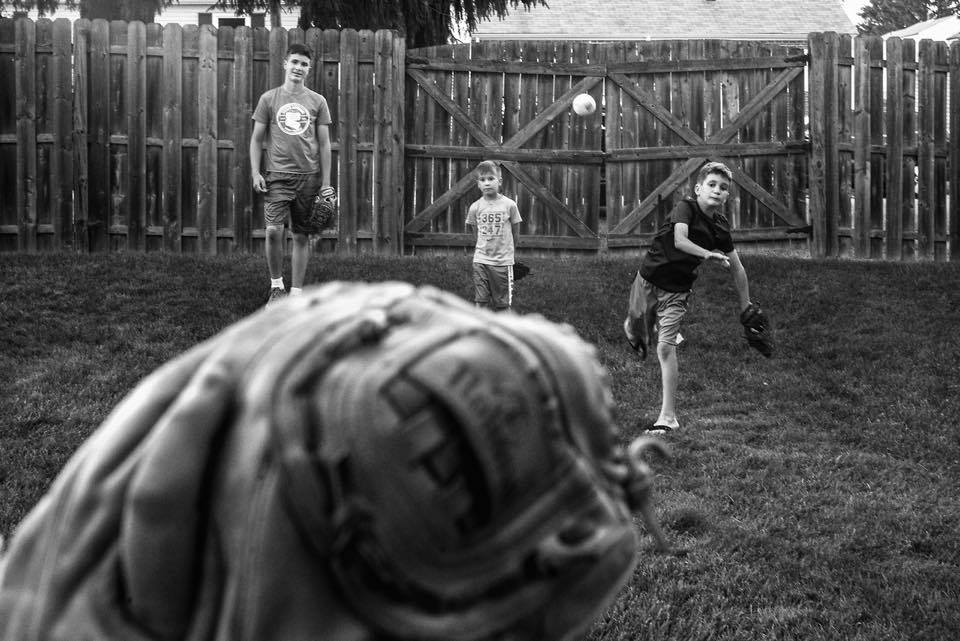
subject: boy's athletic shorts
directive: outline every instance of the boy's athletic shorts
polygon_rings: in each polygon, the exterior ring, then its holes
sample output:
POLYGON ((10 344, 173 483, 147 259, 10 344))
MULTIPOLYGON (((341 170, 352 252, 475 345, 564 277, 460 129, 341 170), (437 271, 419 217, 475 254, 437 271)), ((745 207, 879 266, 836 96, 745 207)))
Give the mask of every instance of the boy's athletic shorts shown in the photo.
POLYGON ((266 174, 267 191, 264 200, 264 218, 265 226, 282 227, 289 217, 291 230, 295 233, 310 233, 310 228, 303 226, 322 183, 319 173, 307 174, 272 172, 266 174))
POLYGON ((498 310, 507 309, 512 305, 513 266, 499 266, 480 263, 473 263, 473 278, 475 290, 475 302, 478 306, 489 307, 498 310))
POLYGON ((659 328, 658 335, 658 342, 676 345, 682 319, 688 309, 691 292, 669 292, 657 287, 637 274, 635 281, 631 289, 629 317, 634 318, 641 318, 641 314, 655 314, 656 322, 659 328))

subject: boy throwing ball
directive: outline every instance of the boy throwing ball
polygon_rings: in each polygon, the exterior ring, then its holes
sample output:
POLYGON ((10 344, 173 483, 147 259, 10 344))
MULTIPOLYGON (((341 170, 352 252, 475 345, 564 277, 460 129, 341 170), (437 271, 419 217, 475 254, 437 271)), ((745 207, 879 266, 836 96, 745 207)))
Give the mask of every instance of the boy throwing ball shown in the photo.
POLYGON ((472 227, 476 246, 473 263, 473 278, 475 290, 475 302, 478 307, 488 307, 498 310, 509 309, 512 303, 513 267, 515 260, 515 240, 519 234, 519 224, 522 220, 515 201, 501 194, 501 170, 495 162, 487 160, 480 163, 477 168, 477 186, 483 195, 468 208, 466 224, 472 227))
POLYGON ((655 343, 661 371, 662 403, 658 418, 645 429, 656 434, 679 429, 675 403, 678 375, 677 347, 680 325, 687 310, 693 283, 697 277, 697 268, 704 262, 712 262, 730 271, 739 300, 740 317, 749 344, 768 357, 772 351, 766 332, 766 318, 756 305, 750 302, 748 278, 733 243, 728 220, 722 213, 729 194, 733 173, 722 163, 708 162, 699 171, 694 189, 696 198, 685 198, 676 205, 654 238, 631 287, 628 313, 624 323, 624 331, 630 346, 646 355, 646 345, 655 343))

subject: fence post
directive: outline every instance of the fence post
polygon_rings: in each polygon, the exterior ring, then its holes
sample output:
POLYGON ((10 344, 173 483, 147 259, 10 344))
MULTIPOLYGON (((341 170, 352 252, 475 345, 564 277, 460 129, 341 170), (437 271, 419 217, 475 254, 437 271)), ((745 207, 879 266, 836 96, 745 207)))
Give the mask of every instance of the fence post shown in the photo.
POLYGON ((854 65, 856 88, 855 96, 854 175, 855 204, 853 220, 854 228, 854 245, 857 258, 870 258, 871 206, 871 81, 871 59, 867 38, 861 36, 855 39, 854 65))
POLYGON ((357 249, 357 153, 358 133, 357 129, 358 93, 358 63, 359 33, 353 29, 346 29, 341 32, 340 47, 341 84, 339 96, 339 118, 338 127, 340 142, 338 178, 341 214, 337 246, 337 254, 354 254, 357 249))
POLYGON ((182 252, 182 201, 181 197, 182 185, 181 175, 183 160, 182 127, 183 102, 182 73, 183 31, 179 24, 167 24, 163 31, 163 73, 167 83, 166 87, 161 128, 163 140, 161 167, 163 198, 162 212, 163 216, 163 246, 165 251, 177 253, 182 252))
POLYGON ((146 31, 144 23, 139 21, 131 21, 127 28, 127 52, 125 86, 127 106, 127 145, 128 171, 126 176, 127 208, 127 247, 131 250, 144 251, 146 247, 146 31))
POLYGON ((954 41, 950 47, 949 79, 950 83, 950 137, 947 142, 949 158, 948 165, 949 169, 950 199, 948 215, 949 234, 948 241, 948 255, 951 261, 960 260, 960 41, 954 41))
POLYGON ((217 58, 218 38, 210 25, 202 25, 199 31, 199 59, 197 79, 197 93, 199 105, 198 116, 198 151, 197 164, 198 196, 197 223, 199 239, 199 253, 212 255, 217 253, 217 196, 218 188, 217 113, 218 106, 217 93, 217 58))
POLYGON ((17 179, 15 196, 18 232, 18 250, 31 252, 37 250, 37 148, 36 125, 36 31, 34 21, 21 17, 15 23, 16 142, 17 161, 16 174, 17 179))
POLYGON ((810 169, 810 212, 812 229, 811 254, 815 259, 835 255, 837 243, 836 228, 839 209, 838 157, 836 142, 836 125, 838 114, 836 79, 839 35, 834 32, 821 33, 811 33, 807 40, 810 54, 809 109, 811 148, 810 169))

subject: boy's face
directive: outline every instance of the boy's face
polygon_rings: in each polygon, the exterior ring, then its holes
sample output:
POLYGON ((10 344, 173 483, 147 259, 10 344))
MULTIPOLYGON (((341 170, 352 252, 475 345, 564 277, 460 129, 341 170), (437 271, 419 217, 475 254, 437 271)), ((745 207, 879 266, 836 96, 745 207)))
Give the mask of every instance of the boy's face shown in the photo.
POLYGON ((290 54, 286 59, 283 66, 285 71, 285 79, 297 83, 303 83, 305 80, 310 69, 311 63, 310 58, 300 54, 290 54))
POLYGON ((726 176, 720 173, 709 173, 701 182, 695 185, 695 192, 697 196, 698 203, 702 209, 712 209, 722 207, 725 203, 729 195, 730 183, 726 176))
POLYGON ((484 196, 498 195, 500 187, 500 178, 491 173, 482 173, 477 178, 477 183, 478 187, 484 196))

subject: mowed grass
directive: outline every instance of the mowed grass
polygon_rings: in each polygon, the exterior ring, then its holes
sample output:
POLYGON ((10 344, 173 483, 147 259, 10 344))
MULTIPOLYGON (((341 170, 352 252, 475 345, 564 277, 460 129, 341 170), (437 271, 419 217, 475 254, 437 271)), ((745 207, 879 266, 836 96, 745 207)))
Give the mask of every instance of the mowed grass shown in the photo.
MULTIPOLYGON (((740 336, 734 291, 726 272, 704 266, 685 327, 678 400, 683 431, 666 437, 674 456, 650 461, 657 473, 657 511, 670 538, 690 552, 684 557, 656 555, 640 523, 643 545, 634 577, 588 634, 590 641, 656 639, 956 639, 960 625, 960 264, 903 264, 805 260, 745 255, 753 296, 770 312, 777 332, 776 354, 769 360, 750 350, 740 336)), ((68 457, 138 380, 169 359, 258 308, 266 295, 264 259, 255 256, 200 258, 141 255, 97 256, 0 255, 0 534, 7 536, 48 486, 68 457)), ((514 309, 570 324, 596 346, 610 374, 623 442, 639 434, 638 426, 655 418, 659 403, 659 371, 654 356, 643 362, 626 347, 620 328, 634 259, 530 259, 533 273, 518 284, 514 309)), ((471 293, 469 258, 336 258, 325 255, 312 259, 307 281, 393 279, 437 286, 466 297, 471 293)))

